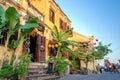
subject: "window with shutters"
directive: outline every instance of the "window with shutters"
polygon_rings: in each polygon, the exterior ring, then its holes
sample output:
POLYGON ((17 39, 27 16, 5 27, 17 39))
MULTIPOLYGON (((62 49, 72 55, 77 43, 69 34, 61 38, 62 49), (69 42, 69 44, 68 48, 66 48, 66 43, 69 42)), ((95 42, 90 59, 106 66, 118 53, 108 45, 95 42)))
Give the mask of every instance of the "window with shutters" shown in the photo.
POLYGON ((50 11, 50 17, 49 17, 51 22, 54 23, 55 21, 55 14, 53 10, 51 8, 50 11))

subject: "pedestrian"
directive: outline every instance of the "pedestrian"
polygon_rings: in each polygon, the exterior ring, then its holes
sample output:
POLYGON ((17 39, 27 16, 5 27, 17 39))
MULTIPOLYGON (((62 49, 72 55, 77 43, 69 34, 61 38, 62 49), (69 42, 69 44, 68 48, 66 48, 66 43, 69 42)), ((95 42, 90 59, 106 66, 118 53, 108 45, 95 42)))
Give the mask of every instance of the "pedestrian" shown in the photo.
POLYGON ((100 73, 102 73, 102 67, 100 65, 100 73))
POLYGON ((117 65, 117 68, 119 74, 120 72, 120 59, 119 62, 117 65))
POLYGON ((117 72, 116 64, 113 64, 112 66, 113 72, 117 72))
POLYGON ((102 73, 102 68, 98 63, 98 72, 102 73))

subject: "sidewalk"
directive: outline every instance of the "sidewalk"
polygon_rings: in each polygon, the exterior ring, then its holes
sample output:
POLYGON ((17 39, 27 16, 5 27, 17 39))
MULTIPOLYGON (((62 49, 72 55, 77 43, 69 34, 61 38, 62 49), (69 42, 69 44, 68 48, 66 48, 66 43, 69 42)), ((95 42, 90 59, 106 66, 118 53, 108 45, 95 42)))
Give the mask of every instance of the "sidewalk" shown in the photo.
POLYGON ((116 73, 103 72, 102 74, 94 74, 82 75, 78 74, 72 75, 68 75, 61 78, 58 80, 120 80, 120 74, 116 73))

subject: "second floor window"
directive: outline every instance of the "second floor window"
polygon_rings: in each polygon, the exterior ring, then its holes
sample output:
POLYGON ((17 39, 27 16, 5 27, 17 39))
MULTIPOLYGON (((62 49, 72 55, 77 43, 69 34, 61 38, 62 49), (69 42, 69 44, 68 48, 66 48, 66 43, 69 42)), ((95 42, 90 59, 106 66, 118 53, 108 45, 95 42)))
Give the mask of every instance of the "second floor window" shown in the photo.
POLYGON ((53 10, 51 8, 50 10, 50 20, 53 24, 55 20, 55 14, 53 10))
POLYGON ((60 19, 60 29, 64 30, 63 29, 64 25, 63 20, 60 19))

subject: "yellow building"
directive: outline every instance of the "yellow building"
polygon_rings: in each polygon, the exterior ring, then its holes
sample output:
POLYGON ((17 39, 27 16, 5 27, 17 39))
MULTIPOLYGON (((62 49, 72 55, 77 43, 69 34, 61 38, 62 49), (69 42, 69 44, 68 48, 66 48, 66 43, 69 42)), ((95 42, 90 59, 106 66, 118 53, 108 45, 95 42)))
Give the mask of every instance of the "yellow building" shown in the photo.
MULTIPOLYGON (((21 19, 21 23, 24 24, 25 20, 26 20, 32 17, 38 17, 39 19, 39 25, 38 30, 40 31, 36 34, 32 36, 29 36, 30 40, 30 47, 27 47, 31 50, 28 52, 33 54, 33 58, 32 60, 33 62, 37 62, 44 63, 47 59, 48 61, 49 55, 48 44, 49 40, 53 39, 52 38, 51 31, 54 25, 56 25, 58 28, 63 30, 64 31, 70 28, 71 24, 71 22, 64 12, 61 9, 57 3, 53 0, 6 0, 4 3, 4 1, 0 4, 6 8, 9 6, 14 6, 22 16, 21 19)), ((85 42, 89 41, 90 38, 83 35, 79 34, 75 32, 73 32, 73 36, 69 39, 74 40, 78 42, 85 42)), ((84 63, 82 63, 83 68, 84 67, 84 63)), ((93 43, 92 41, 91 43, 93 43)))

